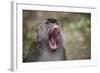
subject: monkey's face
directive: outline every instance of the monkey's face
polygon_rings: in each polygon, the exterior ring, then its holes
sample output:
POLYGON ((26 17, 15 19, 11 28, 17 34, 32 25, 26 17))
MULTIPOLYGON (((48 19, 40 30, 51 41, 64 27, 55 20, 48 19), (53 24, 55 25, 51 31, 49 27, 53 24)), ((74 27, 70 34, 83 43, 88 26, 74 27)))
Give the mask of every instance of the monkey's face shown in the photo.
POLYGON ((52 51, 56 51, 60 46, 61 48, 62 42, 62 36, 61 32, 62 34, 61 30, 61 26, 59 22, 57 21, 59 20, 53 19, 48 19, 42 24, 41 28, 43 29, 41 30, 40 31, 39 39, 40 37, 42 41, 42 45, 45 41, 45 44, 48 44, 46 45, 49 50, 52 51))

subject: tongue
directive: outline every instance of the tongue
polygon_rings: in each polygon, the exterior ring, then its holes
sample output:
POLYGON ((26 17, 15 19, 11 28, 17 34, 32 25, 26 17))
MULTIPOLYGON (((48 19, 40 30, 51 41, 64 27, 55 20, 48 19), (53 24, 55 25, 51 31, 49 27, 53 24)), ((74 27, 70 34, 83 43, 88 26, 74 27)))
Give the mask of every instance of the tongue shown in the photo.
POLYGON ((50 40, 52 45, 55 43, 56 43, 54 39, 53 38, 50 40))
POLYGON ((53 40, 51 41, 49 41, 50 46, 52 49, 56 49, 57 47, 57 45, 55 41, 53 40))
POLYGON ((52 37, 49 41, 50 46, 52 49, 56 49, 57 47, 56 39, 52 37))

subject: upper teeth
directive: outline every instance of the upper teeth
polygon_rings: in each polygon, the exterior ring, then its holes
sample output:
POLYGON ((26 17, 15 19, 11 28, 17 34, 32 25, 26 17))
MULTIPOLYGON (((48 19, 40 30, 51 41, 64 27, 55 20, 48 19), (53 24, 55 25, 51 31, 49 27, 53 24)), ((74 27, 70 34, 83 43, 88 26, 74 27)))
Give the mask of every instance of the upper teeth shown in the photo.
POLYGON ((56 29, 54 28, 59 28, 59 27, 55 25, 56 26, 53 26, 51 30, 56 29))
POLYGON ((52 29, 56 28, 60 28, 57 26, 53 26, 52 29))

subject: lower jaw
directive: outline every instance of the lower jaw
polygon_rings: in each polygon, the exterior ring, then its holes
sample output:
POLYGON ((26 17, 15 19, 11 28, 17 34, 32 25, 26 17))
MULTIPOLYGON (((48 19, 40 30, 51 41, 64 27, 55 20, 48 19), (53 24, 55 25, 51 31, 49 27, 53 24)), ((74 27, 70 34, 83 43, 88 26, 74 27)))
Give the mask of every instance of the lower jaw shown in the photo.
POLYGON ((48 48, 51 53, 53 53, 57 50, 58 46, 55 48, 50 47, 50 43, 49 45, 49 48, 48 48))
POLYGON ((52 53, 54 53, 57 49, 48 48, 50 49, 48 50, 52 53))
POLYGON ((49 40, 49 45, 51 49, 56 49, 58 47, 56 43, 53 44, 53 46, 49 40))

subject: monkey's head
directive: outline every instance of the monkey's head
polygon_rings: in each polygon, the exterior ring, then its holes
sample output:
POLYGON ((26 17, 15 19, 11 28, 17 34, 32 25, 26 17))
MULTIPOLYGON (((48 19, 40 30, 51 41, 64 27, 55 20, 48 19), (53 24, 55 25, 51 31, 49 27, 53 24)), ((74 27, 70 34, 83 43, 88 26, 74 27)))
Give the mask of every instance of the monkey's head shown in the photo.
POLYGON ((37 31, 38 31, 38 39, 41 43, 47 47, 49 51, 53 52, 62 47, 63 41, 63 37, 61 25, 57 19, 46 19, 40 26, 37 31))

